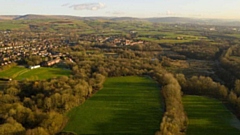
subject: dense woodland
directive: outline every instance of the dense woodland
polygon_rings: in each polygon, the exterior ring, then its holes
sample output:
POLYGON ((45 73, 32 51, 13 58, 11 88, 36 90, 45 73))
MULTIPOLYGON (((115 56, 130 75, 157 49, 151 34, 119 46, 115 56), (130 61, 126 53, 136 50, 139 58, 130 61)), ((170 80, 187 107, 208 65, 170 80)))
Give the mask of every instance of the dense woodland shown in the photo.
MULTIPOLYGON (((57 42, 65 45, 55 48, 51 48, 50 52, 66 53, 74 62, 67 59, 61 58, 64 62, 55 66, 59 66, 71 70, 71 75, 40 81, 24 80, 20 81, 14 80, 6 82, 7 84, 0 91, 0 135, 52 135, 56 134, 65 135, 75 133, 67 133, 61 132, 68 120, 65 114, 71 109, 82 104, 95 93, 102 89, 104 81, 107 77, 128 76, 149 76, 158 82, 161 87, 159 91, 164 100, 164 114, 159 126, 159 131, 156 131, 156 135, 184 135, 187 129, 188 121, 182 102, 182 96, 186 95, 201 95, 216 98, 223 102, 234 114, 240 118, 240 81, 239 64, 240 52, 239 41, 238 37, 218 36, 230 31, 228 27, 218 26, 221 31, 208 31, 205 29, 213 26, 178 24, 164 24, 122 21, 124 22, 92 21, 88 20, 83 22, 89 25, 83 27, 79 23, 68 29, 61 26, 61 23, 54 22, 43 25, 43 22, 33 25, 29 25, 28 36, 32 38, 46 30, 51 32, 42 35, 48 45, 55 42, 47 38, 49 33, 53 38, 56 33, 49 30, 50 29, 62 33, 61 41, 57 42), (188 59, 200 60, 204 60, 214 65, 211 69, 215 74, 205 74, 185 73, 184 70, 194 70, 193 68, 178 64, 182 61, 188 62, 188 59), (195 36, 203 37, 196 41, 187 39, 181 44, 182 38, 177 39, 168 35, 175 30, 183 32, 188 31, 188 34, 195 34, 195 36), (126 45, 118 44, 118 46, 109 38, 109 34, 113 38, 118 38, 135 42, 145 39, 143 44, 126 45), (82 30, 96 30, 92 33, 88 34, 78 34, 82 30), (111 31, 115 26, 117 30, 113 33, 102 33, 101 30, 111 31), (175 40, 175 42, 163 43, 158 41, 167 40, 175 40), (167 32, 168 34, 164 35, 158 34, 159 31, 167 32), (97 40, 106 38, 110 39, 103 42, 97 40), (140 31, 133 34, 133 30, 140 31)), ((30 54, 23 59, 14 63, 0 67, 0 70, 3 71, 17 65, 36 65, 47 60, 34 54, 30 54)), ((240 32, 233 31, 234 35, 240 32)), ((22 35, 25 39, 27 36, 22 35)))

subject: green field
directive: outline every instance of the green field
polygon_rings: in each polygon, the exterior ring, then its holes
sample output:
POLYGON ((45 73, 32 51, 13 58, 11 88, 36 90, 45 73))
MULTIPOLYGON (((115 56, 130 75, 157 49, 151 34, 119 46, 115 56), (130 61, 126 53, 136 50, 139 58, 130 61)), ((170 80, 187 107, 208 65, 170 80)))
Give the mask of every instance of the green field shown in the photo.
POLYGON ((163 111, 161 108, 160 92, 158 86, 154 81, 149 78, 145 77, 116 77, 112 78, 108 78, 104 84, 104 88, 96 93, 94 96, 89 99, 82 105, 73 109, 68 113, 69 121, 64 131, 69 131, 74 132, 80 134, 123 134, 121 135, 130 134, 154 134, 159 128, 162 115, 163 111))
POLYGON ((219 101, 218 100, 205 97, 197 96, 184 96, 183 98, 183 102, 185 107, 185 111, 186 111, 188 116, 189 122, 187 133, 187 135, 238 135, 240 134, 240 130, 239 130, 233 127, 239 127, 240 129, 239 121, 237 121, 236 117, 230 113, 230 111, 226 109, 224 105, 219 101))
POLYGON ((24 67, 16 66, 7 70, 0 72, 0 77, 5 78, 10 78, 18 80, 30 79, 31 80, 42 80, 57 77, 59 76, 70 75, 71 71, 69 70, 58 68, 51 68, 43 67, 35 69, 29 69, 24 67))
POLYGON ((28 28, 28 25, 24 24, 22 24, 18 21, 0 21, 0 30, 7 30, 5 29, 15 30, 19 29, 28 28))

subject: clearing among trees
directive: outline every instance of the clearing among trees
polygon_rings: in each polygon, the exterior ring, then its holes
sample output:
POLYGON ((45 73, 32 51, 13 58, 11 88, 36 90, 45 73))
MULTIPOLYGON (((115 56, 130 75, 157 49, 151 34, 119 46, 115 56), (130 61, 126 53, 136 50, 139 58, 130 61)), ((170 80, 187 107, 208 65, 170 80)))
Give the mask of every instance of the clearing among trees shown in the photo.
POLYGON ((64 131, 74 132, 78 134, 149 134, 153 134, 159 129, 159 125, 162 115, 163 111, 161 106, 160 93, 159 87, 157 85, 154 81, 147 77, 118 77, 108 78, 104 84, 104 88, 96 93, 94 96, 89 99, 82 105, 73 109, 68 113, 69 121, 64 131))
POLYGON ((184 96, 183 99, 184 106, 188 116, 189 122, 188 128, 187 131, 187 135, 235 135, 239 135, 240 134, 240 130, 236 128, 235 129, 236 125, 233 125, 232 121, 235 117, 236 120, 236 117, 219 101, 215 99, 205 97, 201 96, 184 96))
POLYGON ((31 80, 43 80, 52 78, 60 76, 69 75, 71 74, 71 71, 69 70, 58 68, 52 68, 42 67, 35 69, 29 69, 24 67, 16 66, 11 68, 0 72, 0 77, 6 78, 10 78, 18 80, 22 80, 26 79, 31 80))

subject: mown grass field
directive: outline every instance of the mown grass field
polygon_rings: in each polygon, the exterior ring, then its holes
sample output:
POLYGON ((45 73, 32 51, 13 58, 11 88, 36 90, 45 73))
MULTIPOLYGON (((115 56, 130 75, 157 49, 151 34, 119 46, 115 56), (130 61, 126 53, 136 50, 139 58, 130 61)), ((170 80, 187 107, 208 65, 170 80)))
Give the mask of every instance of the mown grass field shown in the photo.
POLYGON ((35 69, 30 69, 23 67, 16 66, 7 70, 0 72, 0 77, 5 78, 10 78, 18 80, 22 80, 26 79, 33 80, 43 80, 60 76, 69 75, 70 75, 71 72, 72 71, 59 68, 51 68, 43 67, 35 69))
POLYGON ((163 111, 161 108, 160 92, 158 86, 154 81, 149 78, 145 77, 116 77, 112 78, 108 78, 104 84, 104 88, 99 91, 82 105, 71 110, 68 114, 69 120, 64 130, 65 131, 74 132, 78 134, 120 134, 124 135, 129 134, 154 134, 159 128, 162 115, 163 111))
POLYGON ((236 117, 232 115, 228 109, 219 101, 218 100, 205 97, 197 96, 184 96, 183 99, 184 106, 188 116, 189 122, 187 133, 187 135, 240 135, 240 130, 239 130, 233 127, 240 127, 236 121, 236 117))

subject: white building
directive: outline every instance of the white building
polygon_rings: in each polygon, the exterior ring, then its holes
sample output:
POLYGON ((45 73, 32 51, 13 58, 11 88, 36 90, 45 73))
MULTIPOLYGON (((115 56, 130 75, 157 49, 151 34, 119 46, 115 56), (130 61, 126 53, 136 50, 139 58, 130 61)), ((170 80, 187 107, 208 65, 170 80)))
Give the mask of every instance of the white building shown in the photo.
POLYGON ((33 66, 29 66, 29 69, 33 69, 40 68, 40 65, 37 65, 33 66))

